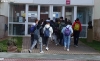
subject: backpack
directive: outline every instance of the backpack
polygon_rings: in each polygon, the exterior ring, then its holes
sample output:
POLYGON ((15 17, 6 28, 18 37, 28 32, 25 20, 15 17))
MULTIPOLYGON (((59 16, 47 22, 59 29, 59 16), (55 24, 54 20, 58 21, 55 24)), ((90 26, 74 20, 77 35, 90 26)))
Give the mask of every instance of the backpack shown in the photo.
POLYGON ((49 37, 50 35, 50 31, 49 30, 50 26, 49 28, 45 28, 44 35, 45 37, 49 37))
POLYGON ((40 35, 40 29, 38 29, 36 28, 34 32, 34 39, 39 39, 40 35))
POLYGON ((67 25, 64 24, 60 24, 60 30, 63 30, 61 29, 67 25))
POLYGON ((74 27, 74 30, 79 31, 80 26, 79 23, 76 23, 74 27))
POLYGON ((71 32, 69 28, 69 26, 67 29, 67 26, 64 32, 65 36, 69 36, 71 32))
POLYGON ((35 29, 35 26, 32 26, 30 29, 30 33, 33 33, 35 29))

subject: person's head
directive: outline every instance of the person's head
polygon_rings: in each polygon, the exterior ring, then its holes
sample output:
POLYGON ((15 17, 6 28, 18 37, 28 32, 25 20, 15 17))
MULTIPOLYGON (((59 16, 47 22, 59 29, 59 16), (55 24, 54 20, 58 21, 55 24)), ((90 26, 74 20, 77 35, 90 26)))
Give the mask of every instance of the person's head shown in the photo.
POLYGON ((68 25, 72 25, 71 21, 69 19, 67 22, 68 25))
POLYGON ((79 21, 79 18, 77 18, 76 21, 79 21))
POLYGON ((63 17, 60 17, 60 20, 63 20, 63 17))
POLYGON ((52 20, 49 22, 53 22, 53 20, 52 20))
POLYGON ((67 21, 67 18, 65 18, 65 21, 67 21))
POLYGON ((66 21, 62 20, 63 23, 66 23, 64 22, 66 21))
POLYGON ((50 20, 50 18, 49 18, 46 20, 50 20))
POLYGON ((46 24, 50 24, 50 20, 46 20, 46 24))
POLYGON ((36 18, 35 23, 38 24, 38 19, 37 20, 36 18))
POLYGON ((58 18, 57 19, 56 17, 55 22, 58 22, 58 18))

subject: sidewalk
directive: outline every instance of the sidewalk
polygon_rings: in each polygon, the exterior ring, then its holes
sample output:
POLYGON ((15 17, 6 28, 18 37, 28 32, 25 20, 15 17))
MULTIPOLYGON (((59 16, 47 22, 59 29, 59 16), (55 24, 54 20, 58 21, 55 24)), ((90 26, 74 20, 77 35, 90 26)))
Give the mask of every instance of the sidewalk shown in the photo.
POLYGON ((100 55, 79 55, 81 54, 77 55, 79 54, 75 55, 69 54, 65 55, 61 54, 45 54, 33 53, 29 54, 31 53, 0 53, 0 58, 11 58, 16 59, 14 58, 19 59, 29 58, 32 59, 40 59, 44 60, 42 59, 49 60, 59 60, 57 59, 63 60, 67 60, 71 59, 78 60, 100 60, 100 55))
MULTIPOLYGON (((88 46, 84 44, 79 41, 79 47, 74 47, 73 44, 74 46, 73 42, 74 43, 72 39, 71 43, 70 50, 69 52, 64 50, 64 47, 62 46, 56 46, 54 42, 50 42, 49 47, 49 51, 46 51, 44 46, 43 48, 44 54, 100 54, 99 52, 88 46)), ((30 47, 30 37, 23 37, 23 42, 22 49, 22 53, 29 53, 28 50, 30 47)), ((33 52, 31 53, 39 53, 39 46, 38 49, 33 49, 33 52)))

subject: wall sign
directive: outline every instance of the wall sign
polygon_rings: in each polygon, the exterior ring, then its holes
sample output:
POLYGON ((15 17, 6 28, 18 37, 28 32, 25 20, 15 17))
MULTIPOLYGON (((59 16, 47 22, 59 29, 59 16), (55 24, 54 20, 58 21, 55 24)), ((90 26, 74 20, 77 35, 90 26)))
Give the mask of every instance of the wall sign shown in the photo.
POLYGON ((70 5, 70 0, 66 0, 66 5, 70 5))

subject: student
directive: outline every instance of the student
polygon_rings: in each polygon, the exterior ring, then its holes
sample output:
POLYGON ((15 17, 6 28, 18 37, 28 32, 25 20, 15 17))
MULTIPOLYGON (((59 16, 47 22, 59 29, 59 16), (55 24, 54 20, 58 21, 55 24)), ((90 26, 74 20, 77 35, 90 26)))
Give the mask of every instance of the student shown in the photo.
POLYGON ((60 33, 60 40, 59 44, 61 45, 65 44, 63 42, 63 33, 62 35, 61 30, 64 29, 62 28, 66 26, 65 21, 64 22, 63 17, 60 17, 60 23, 59 27, 60 33))
POLYGON ((74 46, 77 47, 78 47, 78 42, 80 33, 82 29, 81 23, 80 22, 78 17, 73 24, 72 27, 74 31, 74 36, 73 34, 74 38, 74 46))
POLYGON ((32 45, 30 49, 29 48, 29 53, 31 53, 33 48, 34 48, 34 47, 38 42, 40 45, 40 53, 44 53, 42 49, 42 37, 40 37, 40 32, 41 26, 39 25, 37 25, 33 33, 34 33, 33 36, 34 36, 34 40, 32 45))
POLYGON ((64 42, 64 50, 68 49, 66 50, 69 51, 70 44, 70 40, 72 33, 73 35, 73 30, 71 25, 70 24, 70 20, 69 22, 68 20, 67 25, 65 28, 64 26, 62 30, 64 42))
POLYGON ((51 38, 53 31, 53 29, 50 25, 50 20, 46 20, 46 24, 43 29, 44 37, 46 48, 46 50, 49 50, 48 45, 49 41, 51 38))

